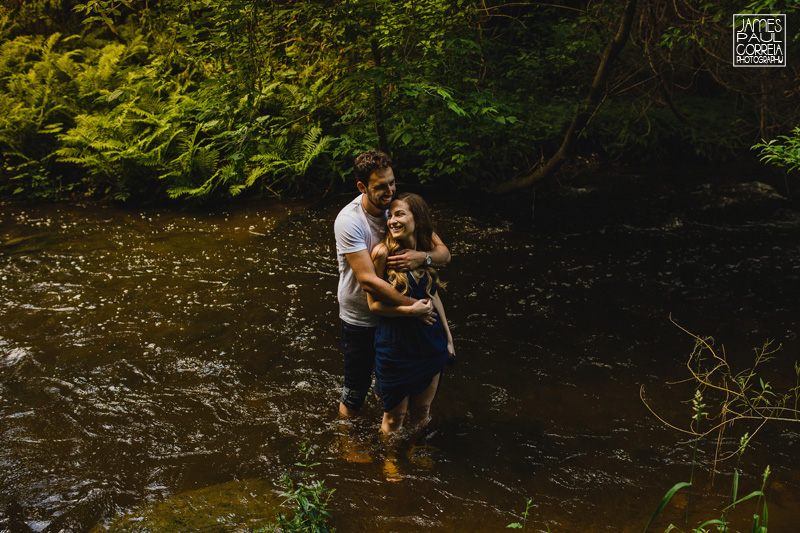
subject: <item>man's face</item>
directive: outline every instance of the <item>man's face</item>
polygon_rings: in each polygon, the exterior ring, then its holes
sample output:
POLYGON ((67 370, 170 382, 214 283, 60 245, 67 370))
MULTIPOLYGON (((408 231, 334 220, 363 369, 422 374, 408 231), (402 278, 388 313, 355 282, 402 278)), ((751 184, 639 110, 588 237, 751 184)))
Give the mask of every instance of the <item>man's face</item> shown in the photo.
POLYGON ((368 202, 377 210, 384 211, 389 208, 396 190, 395 179, 391 166, 385 169, 376 171, 371 174, 369 179, 369 183, 366 187, 359 181, 359 190, 366 194, 368 202))

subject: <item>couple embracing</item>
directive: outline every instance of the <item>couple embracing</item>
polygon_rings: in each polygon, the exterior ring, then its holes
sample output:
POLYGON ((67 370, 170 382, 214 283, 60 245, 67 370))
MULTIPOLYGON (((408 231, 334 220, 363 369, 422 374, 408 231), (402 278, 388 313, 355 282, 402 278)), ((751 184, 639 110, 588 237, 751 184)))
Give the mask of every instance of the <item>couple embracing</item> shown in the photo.
POLYGON ((450 253, 434 230, 430 210, 422 198, 409 192, 396 195, 395 180, 389 155, 378 151, 366 151, 356 158, 354 168, 356 185, 361 194, 340 211, 334 224, 339 272, 338 296, 345 367, 344 386, 339 406, 339 413, 347 417, 355 415, 361 409, 372 383, 373 366, 377 377, 377 391, 383 403, 382 431, 388 434, 400 429, 408 413, 412 425, 423 425, 429 418, 430 406, 436 394, 442 368, 449 362, 456 362, 453 340, 437 288, 441 287, 435 267, 446 265, 450 260, 450 253))

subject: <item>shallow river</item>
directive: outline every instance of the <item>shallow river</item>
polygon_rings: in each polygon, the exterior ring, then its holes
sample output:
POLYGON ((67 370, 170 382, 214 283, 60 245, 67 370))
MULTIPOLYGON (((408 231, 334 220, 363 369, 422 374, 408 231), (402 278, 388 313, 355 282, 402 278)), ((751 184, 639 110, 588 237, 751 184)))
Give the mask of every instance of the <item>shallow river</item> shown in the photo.
MULTIPOLYGON (((336 419, 342 362, 338 336, 333 218, 351 194, 312 204, 262 202, 202 213, 92 206, 0 206, 0 470, 0 526, 9 531, 109 528, 136 529, 169 504, 172 531, 180 515, 210 514, 206 525, 185 525, 186 530, 247 531, 266 521, 283 474, 297 475, 298 445, 309 443, 314 475, 334 490, 331 524, 339 531, 499 531, 520 518, 527 498, 534 500, 527 531, 641 531, 666 490, 690 477, 693 447, 686 437, 660 423, 640 401, 640 387, 661 416, 684 429, 691 419, 692 383, 668 385, 688 378, 685 364, 695 341, 669 319, 697 335, 708 336, 741 369, 767 339, 782 345, 765 374, 777 389, 795 386, 794 362, 800 358, 800 216, 796 206, 758 185, 710 181, 701 174, 671 181, 628 175, 624 193, 587 181, 586 186, 539 196, 533 225, 525 201, 516 209, 473 199, 430 197, 440 232, 454 258, 440 274, 450 283, 443 297, 456 340, 459 363, 446 369, 429 428, 388 448, 377 435, 380 407, 373 399, 355 423, 336 419)), ((767 424, 742 457, 741 494, 758 489, 765 466, 773 470, 767 488, 771 531, 793 531, 800 518, 800 425, 767 424)), ((711 484, 715 435, 699 444, 693 493, 679 492, 652 531, 663 531, 670 522, 682 526, 688 506, 691 526, 719 515, 736 462, 722 462, 711 484)), ((721 445, 729 451, 752 423, 728 427, 721 445)), ((733 513, 735 530, 748 530, 754 503, 733 513)))

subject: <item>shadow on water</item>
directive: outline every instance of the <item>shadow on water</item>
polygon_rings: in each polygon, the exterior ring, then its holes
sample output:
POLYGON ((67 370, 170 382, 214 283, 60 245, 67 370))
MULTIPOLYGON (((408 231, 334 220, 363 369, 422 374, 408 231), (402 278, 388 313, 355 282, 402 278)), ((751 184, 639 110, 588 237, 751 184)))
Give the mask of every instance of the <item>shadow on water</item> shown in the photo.
MULTIPOLYGON (((88 531, 97 523, 108 528, 126 518, 141 525, 163 511, 173 517, 239 502, 240 506, 210 517, 213 527, 231 530, 255 528, 253 519, 269 519, 280 477, 294 467, 299 441, 310 442, 318 474, 335 492, 332 524, 340 531, 494 531, 517 519, 528 496, 537 503, 528 525, 534 531, 641 531, 659 499, 675 483, 688 479, 693 447, 649 415, 638 396, 642 384, 664 417, 681 425, 690 418, 691 385, 665 385, 686 378, 683 366, 694 341, 669 322, 670 317, 697 334, 715 336, 733 360, 744 360, 768 338, 784 344, 775 365, 785 374, 798 357, 796 296, 800 287, 800 217, 796 206, 757 182, 674 175, 671 182, 631 174, 613 185, 599 186, 596 179, 538 193, 535 224, 526 219, 531 204, 492 206, 484 200, 429 198, 454 259, 442 272, 450 284, 444 297, 461 361, 445 373, 429 428, 389 449, 376 434, 381 407, 371 399, 361 419, 350 422, 335 419, 341 368, 335 295, 337 278, 332 222, 345 197, 321 204, 262 204, 205 214, 74 206, 24 207, 4 204, 0 218, 0 313, 0 413, 3 526, 10 531, 88 531)), ((771 427, 746 454, 742 484, 755 491, 767 463, 774 471, 769 497, 771 531, 789 531, 800 517, 800 464, 792 450, 800 435, 795 427, 771 427)), ((698 519, 712 518, 729 487, 731 466, 723 465, 712 488, 691 509, 698 519)), ((713 464, 712 442, 700 450, 701 485, 706 485, 713 464)), ((686 499, 679 495, 660 530, 682 520, 686 499)), ((172 523, 168 529, 201 530, 199 522, 172 523)))

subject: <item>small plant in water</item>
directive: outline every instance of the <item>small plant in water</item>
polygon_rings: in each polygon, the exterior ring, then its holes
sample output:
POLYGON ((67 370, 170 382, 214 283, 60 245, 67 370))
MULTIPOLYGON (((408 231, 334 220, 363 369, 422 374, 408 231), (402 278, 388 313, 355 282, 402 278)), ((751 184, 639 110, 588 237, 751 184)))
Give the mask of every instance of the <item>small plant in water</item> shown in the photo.
MULTIPOLYGON (((670 424, 650 410, 657 418, 668 426, 693 437, 694 449, 690 481, 676 484, 661 499, 644 531, 648 531, 656 518, 677 491, 692 486, 694 482, 697 450, 700 439, 717 432, 717 442, 712 472, 716 471, 717 463, 736 456, 730 495, 730 503, 720 511, 719 518, 706 521, 693 529, 689 529, 689 506, 687 502, 685 521, 686 532, 704 533, 712 530, 726 532, 730 531, 729 512, 749 500, 757 500, 749 533, 766 533, 768 525, 768 510, 764 491, 770 471, 769 467, 763 472, 761 489, 739 497, 740 464, 743 454, 755 435, 768 422, 797 422, 800 399, 800 365, 795 363, 796 385, 783 392, 775 391, 770 383, 761 378, 756 372, 759 367, 772 360, 772 356, 782 349, 773 347, 771 340, 755 351, 755 358, 751 367, 739 372, 734 372, 724 352, 718 353, 713 349, 713 339, 699 337, 677 326, 696 339, 696 344, 686 364, 697 387, 692 403, 694 412, 688 431, 670 424), (722 454, 723 432, 739 421, 755 425, 752 433, 747 431, 740 439, 738 447, 733 451, 722 454), (712 409, 716 413, 709 415, 701 390, 720 399, 720 407, 712 409), (710 427, 701 429, 700 421, 711 421, 710 427)), ((684 531, 671 524, 665 531, 684 531)), ((642 388, 641 398, 647 405, 642 388)))
MULTIPOLYGON (((739 498, 739 466, 743 454, 751 438, 748 432, 741 437, 736 453, 737 459, 732 482, 730 504, 723 508, 720 514, 720 518, 706 521, 696 528, 688 529, 689 519, 689 506, 687 501, 685 520, 685 526, 687 530, 696 533, 705 533, 709 531, 711 526, 715 526, 718 532, 728 532, 730 523, 727 518, 729 511, 733 509, 738 505, 753 498, 758 498, 752 526, 751 533, 767 533, 768 513, 764 490, 770 471, 768 466, 763 475, 761 490, 751 492, 746 496, 739 498)), ((677 491, 688 487, 690 491, 693 484, 697 450, 700 434, 697 426, 692 426, 697 435, 694 444, 694 451, 690 478, 690 482, 682 482, 675 485, 668 491, 659 503, 644 531, 647 532, 653 522, 677 491)), ((696 390, 693 402, 693 424, 699 424, 700 420, 707 414, 704 410, 706 406, 699 390, 696 390)), ((683 531, 671 523, 665 532, 683 531)))
POLYGON ((287 475, 282 476, 281 483, 283 489, 280 493, 284 499, 284 503, 293 506, 295 514, 290 518, 278 511, 278 524, 271 524, 255 531, 254 533, 281 532, 312 533, 328 533, 336 530, 328 530, 327 521, 330 516, 328 508, 334 489, 329 489, 324 486, 324 481, 312 479, 311 470, 320 464, 310 462, 311 449, 305 442, 300 445, 301 460, 294 464, 301 468, 299 479, 295 481, 287 475))
MULTIPOLYGON (((522 522, 515 522, 507 525, 506 528, 519 529, 526 530, 527 524, 527 520, 532 509, 538 506, 533 503, 532 499, 526 499, 526 507, 522 515, 522 522)), ((549 526, 548 529, 549 532, 549 526)))
MULTIPOLYGON (((728 532, 730 524, 727 519, 727 513, 738 505, 757 497, 756 506, 750 533, 768 533, 768 509, 764 491, 770 471, 768 466, 764 472, 762 479, 762 485, 760 490, 754 491, 744 497, 738 498, 738 471, 735 471, 731 496, 732 503, 722 509, 720 518, 706 521, 696 528, 689 530, 695 533, 707 533, 713 525, 717 532, 728 532)), ((672 487, 663 497, 649 521, 644 531, 646 533, 656 518, 677 491, 685 487, 691 486, 691 483, 681 482, 672 487)), ((671 524, 664 533, 676 531, 681 532, 679 528, 671 524)))

